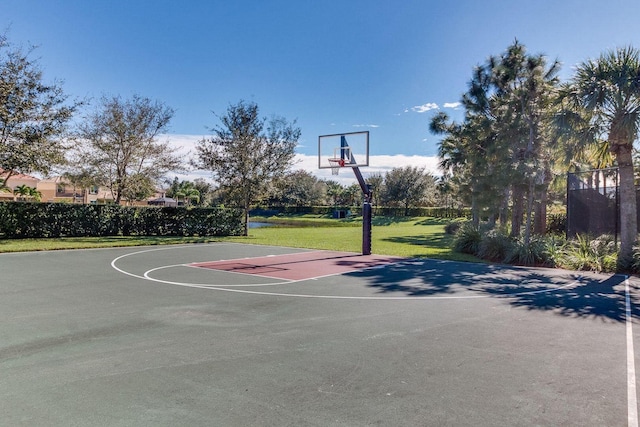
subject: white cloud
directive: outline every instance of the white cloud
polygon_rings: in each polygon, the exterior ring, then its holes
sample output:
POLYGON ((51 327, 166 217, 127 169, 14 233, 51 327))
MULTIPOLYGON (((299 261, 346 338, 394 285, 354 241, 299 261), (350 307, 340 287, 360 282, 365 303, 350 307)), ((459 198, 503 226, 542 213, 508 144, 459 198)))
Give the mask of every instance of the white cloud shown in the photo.
MULTIPOLYGON (((435 103, 428 103, 421 105, 412 107, 411 110, 412 111, 419 113, 424 113, 430 111, 430 110, 439 109, 439 106, 435 103)), ((409 110, 404 110, 407 111, 409 110)))
MULTIPOLYGON (((431 173, 436 176, 440 176, 441 172, 438 168, 438 160, 437 156, 421 156, 415 155, 411 156, 401 155, 372 155, 369 159, 369 166, 359 168, 365 178, 374 173, 379 173, 384 174, 394 168, 399 167, 411 166, 416 167, 424 167, 426 171, 431 173)), ((310 155, 296 154, 292 170, 304 170, 312 174, 320 179, 333 180, 345 185, 350 185, 357 182, 352 169, 347 167, 341 169, 338 176, 333 176, 330 169, 318 169, 318 160, 317 156, 310 155)))
POLYGON ((358 128, 364 127, 371 128, 378 128, 379 126, 380 125, 370 124, 358 124, 354 125, 351 126, 358 128))
POLYGON ((460 107, 461 103, 459 102, 455 102, 451 103, 444 103, 443 107, 445 108, 449 108, 456 109, 459 107, 460 107))
MULTIPOLYGON (((422 167, 434 175, 440 176, 441 172, 438 168, 438 160, 437 156, 377 155, 370 155, 369 166, 360 168, 361 172, 365 178, 374 173, 384 174, 394 168, 407 166, 422 167)), ((292 170, 304 170, 321 179, 336 181, 344 185, 350 185, 357 182, 351 168, 342 168, 338 176, 331 175, 331 169, 318 169, 318 155, 296 154, 291 166, 292 170)), ((162 141, 168 140, 173 147, 178 147, 178 153, 186 161, 195 155, 195 145, 205 136, 165 134, 158 138, 162 141)), ((172 180, 175 175, 181 180, 188 180, 192 181, 198 178, 202 178, 209 182, 213 182, 211 171, 192 170, 181 173, 169 173, 167 177, 172 180)))

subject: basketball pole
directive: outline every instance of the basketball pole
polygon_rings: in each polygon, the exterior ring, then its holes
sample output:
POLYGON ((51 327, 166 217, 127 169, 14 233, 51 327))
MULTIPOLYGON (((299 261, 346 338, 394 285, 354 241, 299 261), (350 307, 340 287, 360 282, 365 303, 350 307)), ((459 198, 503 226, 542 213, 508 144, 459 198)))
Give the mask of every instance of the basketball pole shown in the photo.
MULTIPOLYGON (((358 166, 353 166, 352 169, 364 195, 362 209, 363 226, 362 245, 362 255, 371 255, 372 221, 371 192, 370 186, 365 181, 358 166)), ((350 159, 345 159, 347 153, 343 150, 349 146, 344 135, 341 135, 341 157, 343 160, 347 160, 352 164, 357 164, 352 152, 348 153, 350 159)))
POLYGON ((372 223, 371 191, 370 186, 365 181, 358 167, 354 166, 352 168, 364 195, 362 209, 363 227, 362 250, 362 255, 371 255, 372 223))

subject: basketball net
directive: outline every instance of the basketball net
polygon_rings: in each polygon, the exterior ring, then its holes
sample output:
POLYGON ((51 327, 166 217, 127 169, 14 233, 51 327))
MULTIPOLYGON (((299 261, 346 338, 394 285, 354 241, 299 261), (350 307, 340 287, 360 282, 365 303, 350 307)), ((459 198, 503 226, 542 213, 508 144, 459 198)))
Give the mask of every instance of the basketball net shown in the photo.
POLYGON ((330 158, 328 160, 330 164, 332 175, 339 175, 339 171, 342 166, 343 168, 345 164, 345 160, 340 158, 330 158))

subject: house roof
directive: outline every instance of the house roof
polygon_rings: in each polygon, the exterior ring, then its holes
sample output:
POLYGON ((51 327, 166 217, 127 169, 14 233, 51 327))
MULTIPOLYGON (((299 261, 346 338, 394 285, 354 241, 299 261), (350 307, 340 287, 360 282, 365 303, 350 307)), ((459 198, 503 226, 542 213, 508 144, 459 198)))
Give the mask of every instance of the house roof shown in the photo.
MULTIPOLYGON (((39 181, 39 179, 30 175, 28 175, 20 173, 13 171, 15 172, 11 173, 11 178, 16 179, 25 179, 39 181)), ((9 171, 3 170, 5 169, 0 168, 0 178, 5 178, 9 175, 9 171)))

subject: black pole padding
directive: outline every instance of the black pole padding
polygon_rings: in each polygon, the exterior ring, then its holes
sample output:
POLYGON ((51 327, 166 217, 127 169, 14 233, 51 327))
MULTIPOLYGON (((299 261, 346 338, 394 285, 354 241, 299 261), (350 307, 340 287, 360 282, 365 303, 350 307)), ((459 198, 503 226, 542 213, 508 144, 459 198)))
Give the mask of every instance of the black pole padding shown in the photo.
POLYGON ((366 199, 363 203, 363 213, 362 211, 363 219, 363 229, 362 252, 363 255, 370 255, 371 253, 372 224, 372 209, 371 204, 366 199))
POLYGON ((364 179, 358 167, 354 166, 352 168, 355 175, 362 190, 364 198, 362 207, 363 225, 362 254, 365 255, 370 255, 371 253, 372 219, 372 211, 371 204, 372 196, 371 189, 364 179))

